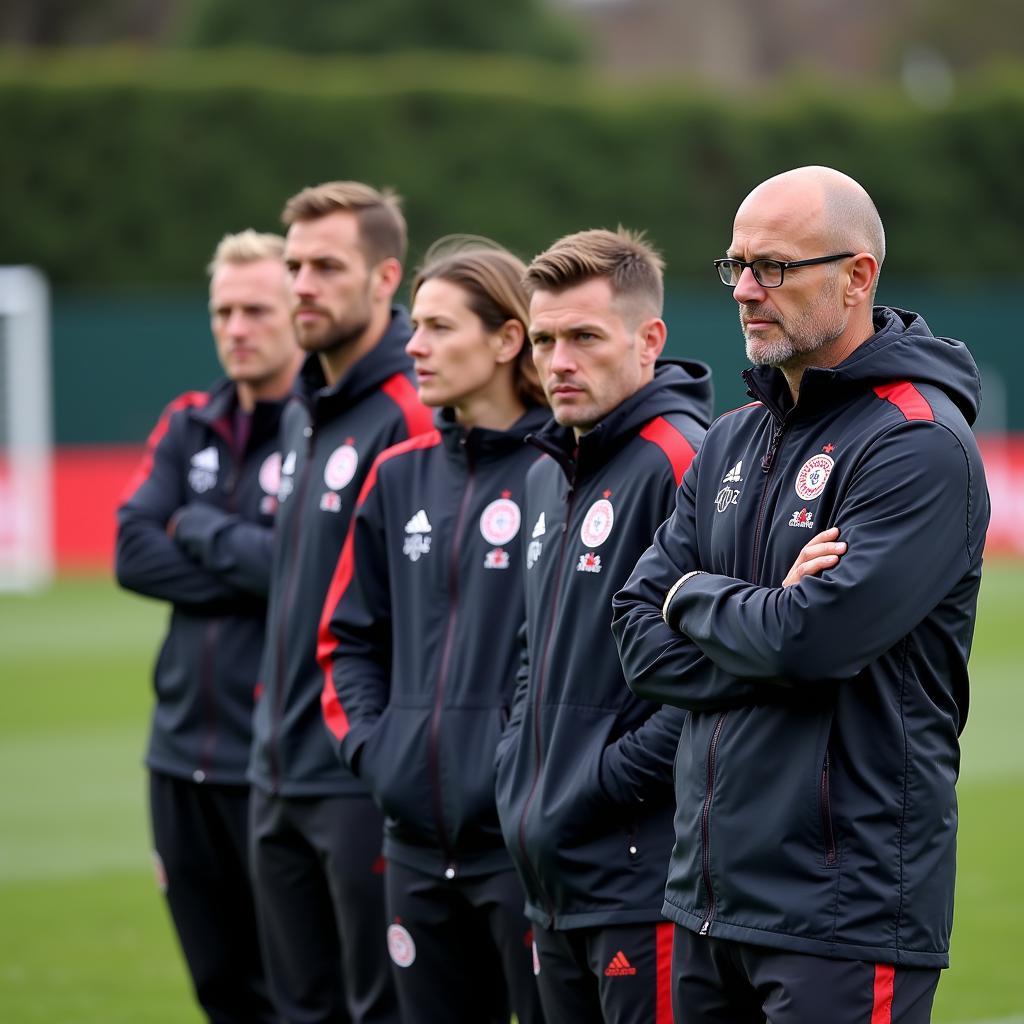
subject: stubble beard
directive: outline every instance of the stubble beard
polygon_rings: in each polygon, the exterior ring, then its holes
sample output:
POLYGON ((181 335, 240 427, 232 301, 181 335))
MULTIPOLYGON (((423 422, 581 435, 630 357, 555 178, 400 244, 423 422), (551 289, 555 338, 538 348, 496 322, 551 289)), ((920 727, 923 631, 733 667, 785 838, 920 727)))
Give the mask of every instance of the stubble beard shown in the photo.
POLYGON ((745 306, 740 309, 741 327, 744 333, 746 355, 752 364, 783 368, 797 363, 806 364, 811 356, 834 343, 845 331, 847 324, 841 307, 830 308, 827 294, 823 292, 816 303, 806 309, 790 323, 770 308, 754 305, 745 306), (763 332, 748 334, 743 323, 744 318, 757 319, 761 316, 775 323, 778 336, 770 338, 758 337, 763 332))
POLYGON ((318 324, 315 330, 304 330, 302 324, 296 323, 296 334, 300 347, 307 353, 333 353, 352 346, 364 336, 370 325, 370 317, 364 314, 356 318, 352 318, 340 322, 332 318, 323 326, 318 324))

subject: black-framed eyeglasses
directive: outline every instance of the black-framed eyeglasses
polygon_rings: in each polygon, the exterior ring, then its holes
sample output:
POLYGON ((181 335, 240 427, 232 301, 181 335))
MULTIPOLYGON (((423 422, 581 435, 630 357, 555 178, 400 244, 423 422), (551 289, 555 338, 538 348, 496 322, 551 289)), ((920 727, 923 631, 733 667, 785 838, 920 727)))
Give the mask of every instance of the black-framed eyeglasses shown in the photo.
POLYGON ((807 266, 827 263, 854 256, 856 253, 846 252, 822 257, 793 261, 785 261, 763 258, 748 262, 732 258, 716 259, 714 263, 723 284, 729 287, 734 287, 738 284, 744 269, 749 267, 757 283, 764 288, 774 288, 782 285, 786 270, 807 266))

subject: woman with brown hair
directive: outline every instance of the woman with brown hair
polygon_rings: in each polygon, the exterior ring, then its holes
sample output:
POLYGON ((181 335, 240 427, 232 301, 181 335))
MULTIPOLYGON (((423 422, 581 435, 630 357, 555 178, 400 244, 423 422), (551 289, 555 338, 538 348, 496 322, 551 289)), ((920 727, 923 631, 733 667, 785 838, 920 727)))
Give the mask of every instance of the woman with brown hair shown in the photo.
POLYGON ((542 1020, 533 977, 532 942, 519 881, 503 844, 494 801, 494 753, 512 703, 520 654, 525 546, 521 510, 526 474, 538 454, 522 442, 549 417, 527 344, 527 298, 521 282, 526 268, 516 257, 486 239, 462 238, 435 244, 412 285, 414 334, 408 344, 422 403, 438 408, 435 430, 383 452, 368 478, 325 607, 320 630, 320 658, 325 671, 324 714, 342 757, 366 784, 386 815, 385 838, 388 943, 404 1022, 508 1022, 511 1011, 525 1024, 542 1020))

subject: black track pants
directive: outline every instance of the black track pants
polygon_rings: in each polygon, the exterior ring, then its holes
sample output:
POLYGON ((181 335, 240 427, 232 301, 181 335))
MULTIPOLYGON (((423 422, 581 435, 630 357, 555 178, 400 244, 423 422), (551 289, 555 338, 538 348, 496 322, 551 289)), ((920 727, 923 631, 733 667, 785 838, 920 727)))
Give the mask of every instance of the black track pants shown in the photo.
POLYGON ((835 960, 709 937, 702 938, 690 930, 676 926, 672 972, 673 1001, 677 1020, 692 1024, 906 1024, 927 1024, 940 973, 939 969, 913 968, 851 960, 835 960))
POLYGON ((251 803, 251 853, 260 930, 272 995, 282 1018, 290 1024, 397 1024, 399 1017, 391 980, 385 938, 381 815, 369 796, 279 798, 254 788, 251 803))
POLYGON ((386 874, 389 948, 404 1024, 508 1024, 511 1009, 521 1024, 541 1024, 543 1019, 533 972, 532 929, 523 912, 524 896, 518 877, 513 868, 493 875, 444 879, 389 861, 386 874))
POLYGON ((149 781, 151 825, 158 873, 199 1002, 212 1024, 247 1024, 277 1021, 267 990, 257 934, 247 852, 248 787, 201 784, 151 771, 149 781))
POLYGON ((673 926, 666 922, 646 924, 632 924, 554 931, 536 927, 535 934, 539 964, 538 983, 547 1024, 672 1024, 670 981, 673 926))

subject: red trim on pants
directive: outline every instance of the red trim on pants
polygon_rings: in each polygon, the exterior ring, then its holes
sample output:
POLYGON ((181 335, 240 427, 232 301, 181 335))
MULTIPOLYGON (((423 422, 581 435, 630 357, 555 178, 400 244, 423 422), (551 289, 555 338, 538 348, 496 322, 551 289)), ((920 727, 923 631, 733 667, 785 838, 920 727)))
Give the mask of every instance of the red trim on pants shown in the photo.
POLYGON ((871 1024, 892 1024, 892 1007, 894 991, 894 981, 895 969, 893 964, 875 964, 874 989, 871 1024))
POLYGON ((655 1024, 673 1024, 673 1018, 671 998, 671 968, 675 925, 669 922, 656 924, 656 977, 655 1024))

